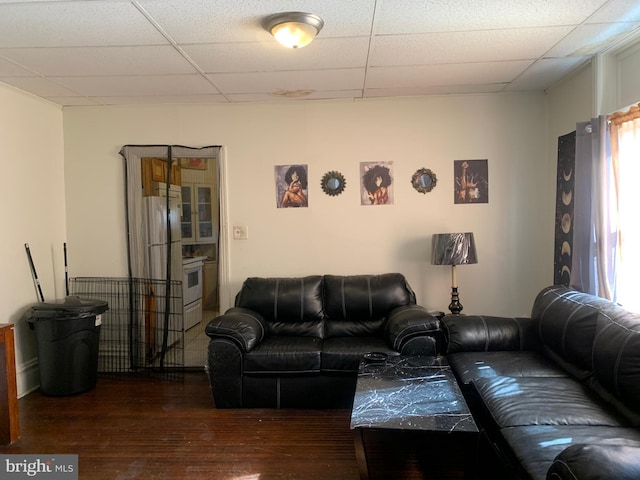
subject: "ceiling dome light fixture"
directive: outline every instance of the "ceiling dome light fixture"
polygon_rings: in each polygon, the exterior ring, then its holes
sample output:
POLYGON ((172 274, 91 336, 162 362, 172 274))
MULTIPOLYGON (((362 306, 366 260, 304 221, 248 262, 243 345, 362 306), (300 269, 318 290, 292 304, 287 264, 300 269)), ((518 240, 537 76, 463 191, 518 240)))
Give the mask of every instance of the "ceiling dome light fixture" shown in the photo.
POLYGON ((298 12, 286 12, 273 15, 266 18, 264 22, 264 28, 272 34, 280 44, 288 48, 301 48, 309 44, 321 30, 324 25, 324 21, 318 16, 310 13, 298 12))

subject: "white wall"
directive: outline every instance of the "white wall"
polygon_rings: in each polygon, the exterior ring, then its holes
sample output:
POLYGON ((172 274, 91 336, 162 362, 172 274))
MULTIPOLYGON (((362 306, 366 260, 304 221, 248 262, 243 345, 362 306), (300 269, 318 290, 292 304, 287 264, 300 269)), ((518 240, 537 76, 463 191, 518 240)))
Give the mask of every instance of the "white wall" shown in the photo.
POLYGON ((46 301, 64 297, 63 243, 65 239, 64 170, 63 151, 62 108, 0 84, 0 137, 2 141, 3 186, 0 190, 0 204, 2 223, 2 234, 0 238, 0 273, 2 280, 0 291, 0 323, 15 323, 16 353, 16 363, 18 374, 18 392, 20 396, 38 384, 34 335, 23 317, 29 306, 38 300, 24 246, 29 244, 46 301))
POLYGON ((126 274, 126 248, 124 235, 123 166, 117 151, 126 144, 224 145, 227 149, 229 197, 229 225, 248 225, 249 240, 230 240, 231 293, 235 293, 246 276, 287 276, 320 273, 352 274, 397 271, 405 273, 423 306, 446 311, 450 296, 450 268, 429 265, 431 234, 449 231, 474 231, 478 248, 479 264, 458 268, 461 299, 467 313, 528 315, 535 293, 552 282, 554 185, 548 162, 546 99, 543 94, 455 96, 259 105, 81 107, 64 109, 64 118, 68 240, 73 253, 72 276, 120 276, 126 274), (453 160, 489 159, 489 203, 480 205, 453 205, 453 160), (360 207, 358 167, 361 161, 394 161, 395 205, 360 207), (299 163, 309 164, 309 209, 276 209, 273 165, 299 163), (327 170, 339 170, 348 180, 344 194, 332 198, 321 192, 320 179, 327 170), (435 190, 425 195, 412 190, 410 176, 421 167, 433 169, 439 179, 435 190))

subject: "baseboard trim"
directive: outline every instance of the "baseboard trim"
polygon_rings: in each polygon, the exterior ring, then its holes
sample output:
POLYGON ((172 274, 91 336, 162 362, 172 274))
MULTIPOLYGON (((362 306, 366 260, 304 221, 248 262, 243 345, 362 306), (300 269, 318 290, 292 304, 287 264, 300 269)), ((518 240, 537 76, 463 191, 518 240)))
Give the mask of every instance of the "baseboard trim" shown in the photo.
POLYGON ((19 399, 38 389, 40 385, 39 370, 38 359, 35 358, 16 367, 16 373, 17 393, 19 399))

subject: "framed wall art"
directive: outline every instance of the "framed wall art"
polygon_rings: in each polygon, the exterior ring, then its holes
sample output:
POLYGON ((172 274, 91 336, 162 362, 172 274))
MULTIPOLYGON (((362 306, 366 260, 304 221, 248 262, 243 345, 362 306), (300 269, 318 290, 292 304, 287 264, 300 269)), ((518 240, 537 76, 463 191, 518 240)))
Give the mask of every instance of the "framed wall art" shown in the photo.
POLYGON ((394 203, 393 186, 393 162, 363 162, 360 164, 361 186, 361 205, 365 206, 374 205, 391 205, 394 203))
POLYGON ((275 165, 276 202, 277 208, 308 207, 308 165, 275 165))
POLYGON ((488 159, 480 160, 454 160, 454 204, 488 203, 488 159))

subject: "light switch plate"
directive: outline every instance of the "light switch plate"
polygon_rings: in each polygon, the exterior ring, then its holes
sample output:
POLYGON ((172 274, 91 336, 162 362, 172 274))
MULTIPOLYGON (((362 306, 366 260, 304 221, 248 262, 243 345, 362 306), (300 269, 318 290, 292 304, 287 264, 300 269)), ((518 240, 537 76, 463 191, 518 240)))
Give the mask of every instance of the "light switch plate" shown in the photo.
POLYGON ((233 229, 233 238, 236 240, 248 239, 248 227, 243 225, 238 225, 240 226, 234 226, 233 229))

